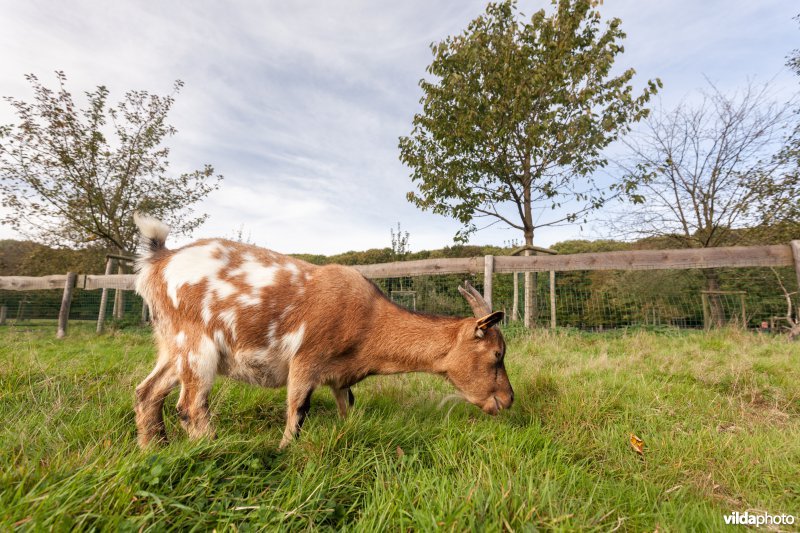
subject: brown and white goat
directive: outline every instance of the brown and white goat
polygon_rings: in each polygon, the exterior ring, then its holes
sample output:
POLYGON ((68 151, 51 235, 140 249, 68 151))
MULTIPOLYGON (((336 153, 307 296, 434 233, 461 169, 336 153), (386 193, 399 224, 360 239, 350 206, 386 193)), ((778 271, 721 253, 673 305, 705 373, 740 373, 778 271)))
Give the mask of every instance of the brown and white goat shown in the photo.
POLYGON ((332 388, 341 417, 355 401, 350 387, 370 375, 423 371, 444 376, 459 389, 466 399, 491 415, 511 406, 514 394, 504 367, 505 343, 496 325, 502 318, 502 312, 493 312, 473 287, 459 288, 472 307, 476 318, 459 318, 428 315, 407 311, 389 300, 355 269, 337 265, 317 266, 261 248, 220 239, 201 240, 173 251, 164 247, 169 228, 154 218, 135 216, 143 240, 135 289, 151 307, 158 350, 156 367, 136 389, 136 417, 139 445, 166 438, 162 409, 167 394, 180 383, 181 389, 177 407, 181 423, 192 438, 212 434, 207 398, 217 374, 265 387, 287 386, 287 421, 280 447, 286 446, 298 432, 309 409, 311 393, 320 384, 332 388))

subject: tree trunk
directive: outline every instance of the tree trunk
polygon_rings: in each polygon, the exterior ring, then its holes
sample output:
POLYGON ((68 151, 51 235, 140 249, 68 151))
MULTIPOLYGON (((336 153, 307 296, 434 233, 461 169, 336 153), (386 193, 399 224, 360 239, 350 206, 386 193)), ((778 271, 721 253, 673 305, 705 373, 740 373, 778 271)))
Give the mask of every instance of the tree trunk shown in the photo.
MULTIPOLYGON (((524 213, 523 218, 524 237, 526 246, 533 247, 534 230, 531 205, 531 186, 530 163, 530 153, 525 153, 524 170, 523 202, 522 209, 524 213)), ((524 279, 524 327, 531 328, 535 320, 536 306, 536 299, 534 281, 534 277, 532 272, 525 272, 524 279)), ((533 252, 529 249, 525 249, 524 256, 531 256, 533 252)))
MULTIPOLYGON (((725 322, 724 308, 719 294, 709 293, 707 295, 709 304, 710 318, 710 327, 722 327, 725 322)), ((715 269, 707 269, 704 271, 706 282, 706 291, 719 291, 720 287, 717 273, 715 269)))
MULTIPOLYGON (((524 326, 529 329, 533 326, 535 319, 535 306, 536 304, 534 286, 534 273, 527 271, 524 275, 524 326)), ((533 246, 533 232, 525 232, 525 239, 526 245, 533 246)), ((525 249, 524 254, 526 256, 531 256, 533 251, 525 249)))

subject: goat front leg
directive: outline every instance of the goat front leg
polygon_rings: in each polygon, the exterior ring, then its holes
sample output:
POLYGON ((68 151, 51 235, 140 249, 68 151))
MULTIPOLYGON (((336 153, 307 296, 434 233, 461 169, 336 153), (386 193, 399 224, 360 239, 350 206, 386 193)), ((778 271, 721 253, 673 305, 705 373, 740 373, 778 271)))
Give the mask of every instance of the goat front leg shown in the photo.
POLYGON ((315 387, 315 383, 299 369, 297 365, 293 364, 290 368, 287 387, 287 404, 286 425, 282 439, 278 448, 282 449, 289 445, 294 438, 298 435, 305 419, 310 409, 310 404, 311 396, 315 387))
POLYGON ((355 400, 354 395, 349 387, 342 388, 338 388, 334 386, 331 386, 337 405, 338 411, 341 418, 345 418, 349 407, 353 407, 355 400))

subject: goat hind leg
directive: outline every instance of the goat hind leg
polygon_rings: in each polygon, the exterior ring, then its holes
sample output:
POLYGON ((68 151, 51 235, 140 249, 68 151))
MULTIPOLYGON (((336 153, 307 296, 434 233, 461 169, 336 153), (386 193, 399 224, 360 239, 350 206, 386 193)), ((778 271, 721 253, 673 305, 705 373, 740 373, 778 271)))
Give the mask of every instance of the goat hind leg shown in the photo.
POLYGON ((165 399, 178 383, 177 372, 173 363, 164 356, 158 362, 154 369, 136 389, 136 395, 135 410, 139 447, 145 447, 153 441, 161 441, 166 442, 167 438, 163 417, 163 406, 165 399))
POLYGON ((182 388, 177 407, 181 423, 191 439, 206 437, 214 438, 215 433, 211 423, 208 400, 216 376, 219 354, 212 342, 207 338, 203 338, 195 350, 189 351, 183 362, 180 377, 182 388))
POLYGON ((181 377, 181 393, 178 401, 177 408, 179 418, 190 439, 194 440, 204 437, 214 438, 215 434, 212 424, 208 403, 209 395, 213 384, 213 380, 200 381, 195 374, 186 372, 181 377))

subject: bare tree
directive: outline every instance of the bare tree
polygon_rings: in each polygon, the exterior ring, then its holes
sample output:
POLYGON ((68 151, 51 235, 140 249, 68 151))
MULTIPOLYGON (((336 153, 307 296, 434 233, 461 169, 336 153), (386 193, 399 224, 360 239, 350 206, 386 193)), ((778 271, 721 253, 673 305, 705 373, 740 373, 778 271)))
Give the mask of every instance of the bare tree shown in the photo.
MULTIPOLYGON (((672 239, 677 246, 690 248, 734 245, 765 238, 771 229, 794 215, 799 191, 797 173, 788 172, 784 160, 778 156, 790 127, 792 103, 777 103, 769 98, 769 86, 748 85, 738 94, 726 95, 711 84, 697 103, 680 105, 672 111, 655 110, 647 120, 644 131, 624 140, 632 156, 621 163, 627 180, 636 189, 631 195, 634 203, 615 219, 621 232, 633 237, 659 236, 672 239)), ((719 325, 724 318, 719 299, 711 297, 712 321, 719 325)), ((713 270, 706 270, 706 290, 719 290, 718 274, 713 270)))
POLYGON ((797 295, 799 291, 789 292, 784 285, 780 276, 774 268, 770 268, 775 276, 779 286, 784 295, 787 305, 787 309, 785 319, 788 324, 788 335, 790 339, 794 339, 800 337, 800 309, 798 309, 796 315, 793 312, 793 306, 792 297, 797 295))

